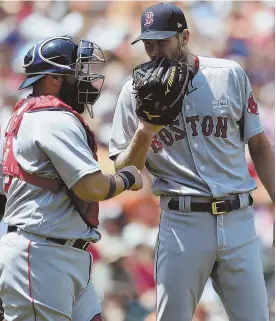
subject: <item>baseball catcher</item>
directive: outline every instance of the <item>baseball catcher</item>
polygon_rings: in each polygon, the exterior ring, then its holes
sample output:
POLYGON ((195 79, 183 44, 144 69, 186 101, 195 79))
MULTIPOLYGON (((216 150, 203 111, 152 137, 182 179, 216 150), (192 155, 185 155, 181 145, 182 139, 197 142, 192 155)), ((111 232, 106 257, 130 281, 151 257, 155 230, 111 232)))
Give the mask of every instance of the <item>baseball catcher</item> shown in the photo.
POLYGON ((7 199, 3 220, 8 226, 8 233, 0 238, 0 295, 3 304, 5 320, 44 321, 52 320, 93 321, 102 321, 101 307, 91 280, 93 262, 92 257, 86 250, 91 242, 100 241, 100 234, 97 228, 99 224, 99 201, 112 198, 126 190, 137 190, 142 188, 142 176, 133 165, 111 175, 102 172, 97 160, 97 144, 94 133, 81 116, 85 108, 92 117, 94 103, 101 93, 104 76, 96 72, 95 64, 105 63, 104 55, 99 46, 88 40, 63 36, 46 39, 38 42, 27 52, 24 58, 25 79, 19 89, 32 88, 32 93, 17 103, 11 116, 1 128, 0 143, 0 194, 4 194, 7 199))
POLYGON ((164 125, 171 124, 181 111, 184 97, 186 95, 189 82, 191 81, 194 74, 194 68, 185 62, 181 62, 175 59, 171 59, 163 57, 158 57, 158 58, 135 67, 133 73, 133 83, 137 101, 136 115, 142 120, 155 125, 164 125))

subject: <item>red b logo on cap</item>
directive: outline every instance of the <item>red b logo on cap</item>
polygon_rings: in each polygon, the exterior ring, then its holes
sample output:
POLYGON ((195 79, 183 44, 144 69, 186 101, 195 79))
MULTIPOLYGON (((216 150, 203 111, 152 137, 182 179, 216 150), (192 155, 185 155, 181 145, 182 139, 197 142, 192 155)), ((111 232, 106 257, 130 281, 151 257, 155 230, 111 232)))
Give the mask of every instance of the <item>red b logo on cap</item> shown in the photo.
POLYGON ((144 26, 148 26, 152 24, 153 20, 153 18, 154 14, 151 12, 147 12, 146 17, 146 21, 144 25, 144 26))

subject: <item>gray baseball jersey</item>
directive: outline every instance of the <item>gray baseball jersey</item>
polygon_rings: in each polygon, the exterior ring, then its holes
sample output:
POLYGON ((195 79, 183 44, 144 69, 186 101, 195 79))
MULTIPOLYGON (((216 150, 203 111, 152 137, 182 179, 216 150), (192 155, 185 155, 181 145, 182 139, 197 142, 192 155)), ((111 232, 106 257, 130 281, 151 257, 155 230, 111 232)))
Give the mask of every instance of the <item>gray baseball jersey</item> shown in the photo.
MULTIPOLYGON (((242 321, 268 321, 268 306, 262 269, 254 223, 254 210, 249 204, 249 192, 257 187, 249 174, 245 157, 245 145, 251 137, 263 131, 258 114, 258 110, 248 78, 240 65, 232 61, 212 58, 199 57, 199 68, 184 100, 182 112, 172 124, 164 128, 154 137, 147 155, 147 168, 154 177, 153 191, 160 196, 161 217, 155 255, 156 307, 158 321, 191 321, 208 278, 212 278, 214 288, 224 304, 229 320, 242 321), (221 215, 214 215, 206 211, 202 212, 191 211, 191 204, 199 202, 211 203, 212 199, 227 196, 228 199, 238 197, 230 194, 239 194, 241 208, 221 215), (172 197, 179 200, 179 210, 172 210, 168 205, 172 197)), ((138 121, 135 115, 135 99, 131 79, 123 87, 118 100, 115 113, 110 144, 110 157, 117 155, 127 147, 137 128, 138 121)))
MULTIPOLYGON (((65 111, 41 111, 25 114, 22 121, 17 137, 14 143, 14 154, 16 159, 25 171, 36 174, 45 178, 61 178, 70 190, 84 175, 101 170, 88 145, 86 133, 81 123, 73 114, 65 111)), ((57 194, 29 184, 19 179, 14 178, 8 193, 4 222, 19 227, 27 232, 44 236, 68 239, 99 239, 99 235, 87 226, 75 209, 66 193, 65 185, 57 194)), ((1 165, 3 160, 4 132, 8 125, 8 120, 1 129, 0 170, 0 186, 3 194, 3 181, 1 165)))
MULTIPOLYGON (((199 56, 199 69, 189 87, 188 94, 183 101, 183 111, 172 124, 162 129, 155 135, 148 153, 146 166, 150 173, 154 176, 153 191, 156 195, 169 194, 176 194, 220 197, 232 194, 248 192, 256 188, 255 182, 249 174, 245 157, 245 145, 251 137, 264 131, 261 123, 249 80, 241 66, 237 62, 221 59, 203 57, 199 56)), ((118 99, 115 112, 109 149, 109 154, 111 158, 126 149, 137 128, 138 122, 135 112, 136 104, 135 97, 133 93, 132 80, 129 80, 123 87, 118 99)))

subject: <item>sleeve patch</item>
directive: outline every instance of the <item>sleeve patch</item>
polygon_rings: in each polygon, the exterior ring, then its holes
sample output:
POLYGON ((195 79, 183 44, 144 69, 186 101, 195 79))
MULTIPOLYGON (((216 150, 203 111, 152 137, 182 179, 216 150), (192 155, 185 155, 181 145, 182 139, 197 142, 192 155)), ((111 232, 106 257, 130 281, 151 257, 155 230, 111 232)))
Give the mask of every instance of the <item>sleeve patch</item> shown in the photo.
POLYGON ((248 101, 247 111, 248 113, 257 115, 259 114, 257 102, 255 100, 253 93, 251 92, 249 96, 248 101))

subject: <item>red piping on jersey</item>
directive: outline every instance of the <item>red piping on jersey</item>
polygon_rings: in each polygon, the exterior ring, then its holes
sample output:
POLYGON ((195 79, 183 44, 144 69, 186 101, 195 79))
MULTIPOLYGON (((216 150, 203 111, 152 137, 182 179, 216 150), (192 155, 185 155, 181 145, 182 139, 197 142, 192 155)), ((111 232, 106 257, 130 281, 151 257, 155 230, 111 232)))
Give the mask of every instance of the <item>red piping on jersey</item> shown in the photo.
POLYGON ((102 321, 103 320, 101 314, 102 313, 100 313, 96 315, 90 320, 93 321, 102 321))
POLYGON ((29 294, 32 304, 32 306, 34 314, 34 319, 35 321, 37 320, 36 317, 36 313, 34 303, 34 298, 32 296, 31 279, 31 274, 30 257, 30 252, 32 241, 29 241, 28 248, 27 260, 28 264, 28 282, 29 294))
POLYGON ((198 72, 199 68, 199 60, 198 56, 194 56, 195 62, 195 74, 198 72))

